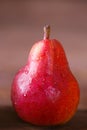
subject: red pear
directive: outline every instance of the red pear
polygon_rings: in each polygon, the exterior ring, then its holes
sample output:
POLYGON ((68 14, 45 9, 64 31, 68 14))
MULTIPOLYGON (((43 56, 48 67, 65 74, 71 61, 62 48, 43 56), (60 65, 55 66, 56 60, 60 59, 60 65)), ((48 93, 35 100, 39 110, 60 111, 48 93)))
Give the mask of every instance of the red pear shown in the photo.
POLYGON ((60 42, 54 39, 49 39, 50 30, 50 26, 45 26, 44 29, 44 39, 34 44, 30 52, 27 63, 23 68, 19 70, 17 74, 15 75, 12 86, 11 95, 12 103, 15 110, 20 118, 27 122, 38 125, 52 125, 63 124, 70 120, 72 118, 76 111, 79 103, 80 93, 78 84, 69 67, 64 50, 60 42))

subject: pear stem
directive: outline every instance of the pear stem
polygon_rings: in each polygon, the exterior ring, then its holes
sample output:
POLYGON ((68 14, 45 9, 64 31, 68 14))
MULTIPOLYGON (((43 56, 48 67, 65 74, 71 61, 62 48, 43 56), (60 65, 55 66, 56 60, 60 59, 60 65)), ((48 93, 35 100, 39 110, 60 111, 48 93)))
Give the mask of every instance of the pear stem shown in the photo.
POLYGON ((44 40, 49 39, 50 33, 50 25, 46 25, 45 27, 44 25, 44 40))

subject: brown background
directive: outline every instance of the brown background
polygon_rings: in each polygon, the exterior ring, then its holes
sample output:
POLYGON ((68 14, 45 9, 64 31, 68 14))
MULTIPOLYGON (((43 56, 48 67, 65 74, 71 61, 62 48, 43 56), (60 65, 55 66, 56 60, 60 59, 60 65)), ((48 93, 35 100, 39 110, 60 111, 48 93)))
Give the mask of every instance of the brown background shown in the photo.
POLYGON ((11 105, 10 94, 11 84, 14 76, 18 69, 25 65, 27 60, 28 54, 32 45, 37 41, 41 40, 43 37, 43 27, 46 23, 51 25, 51 38, 55 38, 61 41, 67 55, 68 60, 72 71, 77 79, 79 83, 81 92, 81 97, 79 107, 79 109, 83 109, 86 110, 87 108, 87 55, 87 1, 81 0, 36 0, 38 1, 32 0, 6 0, 8 1, 4 0, 0 1, 0 106, 9 106, 11 105))

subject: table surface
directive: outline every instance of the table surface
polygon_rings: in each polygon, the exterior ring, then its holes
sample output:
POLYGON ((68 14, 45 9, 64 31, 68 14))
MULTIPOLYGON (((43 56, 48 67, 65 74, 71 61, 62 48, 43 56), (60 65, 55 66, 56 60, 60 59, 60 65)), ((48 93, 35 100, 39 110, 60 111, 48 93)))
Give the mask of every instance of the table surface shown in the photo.
POLYGON ((72 121, 70 121, 64 125, 60 126, 51 126, 47 127, 49 126, 44 127, 40 126, 36 126, 25 122, 18 118, 18 117, 15 112, 11 106, 7 106, 3 107, 0 107, 0 130, 3 130, 1 129, 6 130, 87 130, 87 111, 81 111, 79 110, 71 120, 72 121))

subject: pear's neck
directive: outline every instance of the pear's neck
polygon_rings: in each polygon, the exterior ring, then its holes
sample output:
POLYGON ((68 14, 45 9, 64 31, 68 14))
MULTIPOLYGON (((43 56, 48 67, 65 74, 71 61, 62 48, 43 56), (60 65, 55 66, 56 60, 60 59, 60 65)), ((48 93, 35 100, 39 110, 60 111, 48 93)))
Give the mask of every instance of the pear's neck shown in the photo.
POLYGON ((44 27, 44 40, 49 39, 50 35, 50 27, 51 26, 47 25, 45 26, 44 27))

